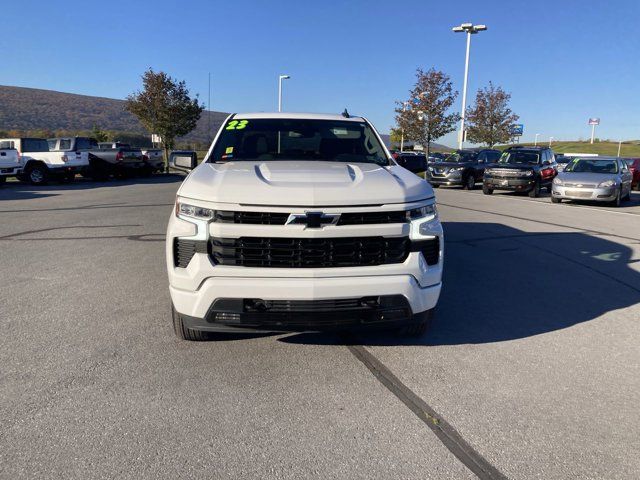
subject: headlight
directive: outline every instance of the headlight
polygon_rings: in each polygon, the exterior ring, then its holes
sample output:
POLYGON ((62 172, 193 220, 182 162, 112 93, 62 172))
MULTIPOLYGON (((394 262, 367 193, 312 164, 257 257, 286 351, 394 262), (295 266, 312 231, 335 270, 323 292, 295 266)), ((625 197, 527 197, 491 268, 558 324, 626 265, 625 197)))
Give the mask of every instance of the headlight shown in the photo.
POLYGON ((553 184, 557 185, 561 185, 563 184, 562 180, 558 177, 556 176, 553 181, 553 184))
POLYGON ((616 185, 616 182, 613 180, 607 180, 600 183, 599 182, 598 188, 605 188, 612 187, 616 185))
POLYGON ((209 220, 213 218, 214 214, 214 210, 206 208, 196 206, 177 201, 176 204, 176 215, 182 215, 194 218, 205 220, 209 220))
POLYGON ((464 170, 465 167, 454 167, 449 170, 452 172, 456 172, 464 170))
POLYGON ((428 169, 431 173, 433 171, 433 167, 428 167, 428 169))
POLYGON ((430 219, 435 219, 438 215, 436 204, 427 205, 407 211, 407 218, 409 221, 425 219, 429 219, 426 217, 433 217, 430 219))
POLYGON ((528 176, 533 176, 534 172, 531 170, 527 170, 523 172, 523 175, 528 176))

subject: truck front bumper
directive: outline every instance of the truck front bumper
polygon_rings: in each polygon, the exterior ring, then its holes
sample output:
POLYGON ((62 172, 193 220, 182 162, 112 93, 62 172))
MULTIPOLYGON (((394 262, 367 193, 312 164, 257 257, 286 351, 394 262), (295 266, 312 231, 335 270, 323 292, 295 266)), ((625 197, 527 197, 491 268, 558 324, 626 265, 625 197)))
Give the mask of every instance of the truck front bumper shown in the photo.
POLYGON ((436 305, 440 294, 441 284, 422 288, 411 275, 348 278, 299 279, 295 278, 209 278, 196 293, 170 287, 170 293, 175 308, 188 328, 205 331, 303 331, 348 328, 399 327, 412 323, 414 315, 433 309, 436 305))
POLYGON ((536 179, 532 177, 525 179, 506 179, 491 177, 485 177, 483 184, 493 190, 500 190, 517 191, 526 192, 534 188, 536 179))

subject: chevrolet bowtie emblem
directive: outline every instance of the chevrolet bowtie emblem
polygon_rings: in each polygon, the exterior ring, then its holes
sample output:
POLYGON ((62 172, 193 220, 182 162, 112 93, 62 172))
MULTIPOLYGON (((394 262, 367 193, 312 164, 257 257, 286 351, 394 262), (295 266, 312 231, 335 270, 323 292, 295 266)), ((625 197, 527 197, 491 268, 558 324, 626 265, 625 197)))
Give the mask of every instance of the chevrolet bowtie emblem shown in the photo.
POLYGON ((325 225, 336 225, 340 217, 340 214, 326 214, 322 212, 307 212, 303 214, 290 214, 286 223, 288 225, 305 225, 305 228, 320 228, 325 225))

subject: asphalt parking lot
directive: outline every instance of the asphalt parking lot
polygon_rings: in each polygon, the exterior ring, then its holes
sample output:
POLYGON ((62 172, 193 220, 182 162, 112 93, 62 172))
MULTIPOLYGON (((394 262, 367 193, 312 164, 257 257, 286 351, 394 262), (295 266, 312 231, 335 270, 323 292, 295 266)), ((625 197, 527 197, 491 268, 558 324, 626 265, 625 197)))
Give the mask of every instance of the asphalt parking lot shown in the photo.
POLYGON ((177 341, 171 328, 163 239, 180 177, 155 177, 150 179, 33 187, 12 183, 0 188, 0 395, 0 478, 474 478, 474 471, 483 478, 637 479, 640 464, 640 192, 620 210, 592 205, 552 205, 548 199, 440 188, 436 192, 446 237, 444 289, 433 331, 417 341, 379 333, 348 338, 330 334, 299 334, 219 337, 216 342, 192 343, 177 341))

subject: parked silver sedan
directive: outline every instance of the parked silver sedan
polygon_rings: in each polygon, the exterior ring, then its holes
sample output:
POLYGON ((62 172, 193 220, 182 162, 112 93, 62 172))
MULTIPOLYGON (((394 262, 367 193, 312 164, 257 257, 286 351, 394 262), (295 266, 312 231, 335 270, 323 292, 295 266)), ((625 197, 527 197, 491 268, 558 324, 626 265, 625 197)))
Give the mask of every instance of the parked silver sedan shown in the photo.
POLYGON ((599 157, 590 157, 576 158, 569 162, 563 171, 557 175, 553 182, 551 199, 553 203, 559 203, 563 200, 575 200, 607 202, 620 207, 621 201, 630 199, 632 176, 624 160, 616 157, 599 157))

